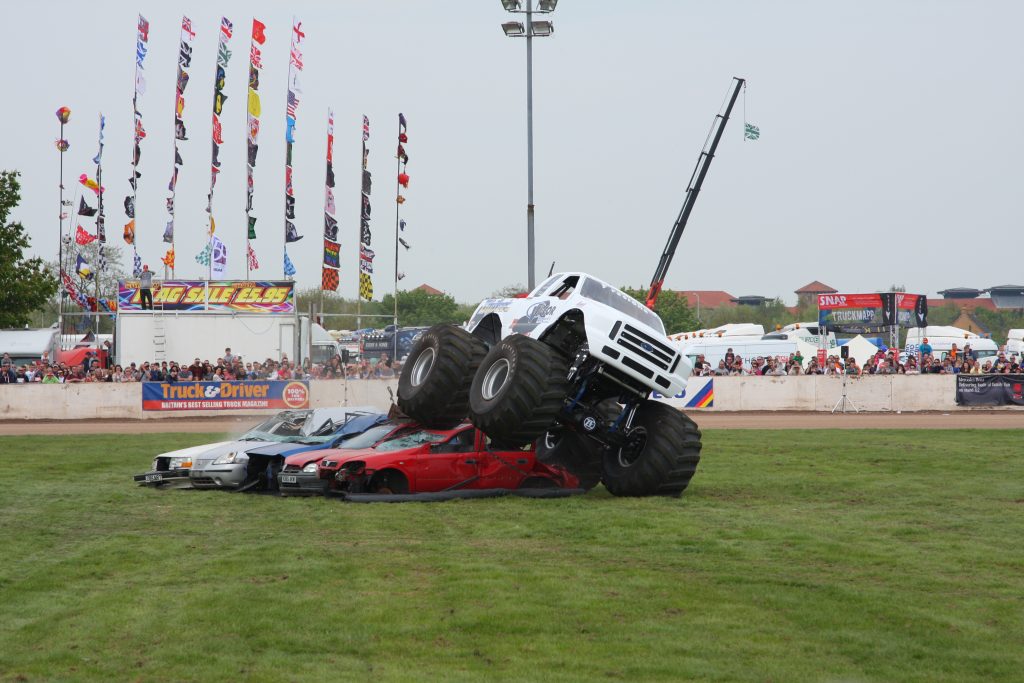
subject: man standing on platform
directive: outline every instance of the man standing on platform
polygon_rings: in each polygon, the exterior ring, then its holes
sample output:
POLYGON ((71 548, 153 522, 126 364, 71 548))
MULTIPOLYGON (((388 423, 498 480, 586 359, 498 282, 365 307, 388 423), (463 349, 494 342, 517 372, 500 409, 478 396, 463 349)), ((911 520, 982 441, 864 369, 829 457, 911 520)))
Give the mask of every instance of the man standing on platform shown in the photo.
POLYGON ((153 305, 152 287, 153 285, 153 273, 149 270, 148 265, 144 265, 140 277, 140 299, 143 310, 153 310, 153 305))

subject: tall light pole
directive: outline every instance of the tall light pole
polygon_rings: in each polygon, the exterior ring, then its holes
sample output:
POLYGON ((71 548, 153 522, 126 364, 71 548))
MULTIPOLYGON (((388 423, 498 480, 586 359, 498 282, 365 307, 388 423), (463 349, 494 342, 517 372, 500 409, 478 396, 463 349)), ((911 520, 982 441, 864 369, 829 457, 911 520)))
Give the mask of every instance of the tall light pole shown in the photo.
POLYGON ((527 133, 528 181, 527 230, 528 268, 528 288, 531 292, 535 286, 535 245, 533 179, 533 115, 532 70, 532 38, 537 37, 550 37, 553 33, 553 24, 549 21, 533 21, 534 13, 546 14, 554 11, 558 0, 537 0, 538 8, 533 10, 533 0, 526 0, 526 10, 521 9, 521 0, 501 0, 504 9, 511 13, 522 13, 526 15, 526 23, 512 21, 503 23, 502 28, 506 36, 515 38, 526 37, 527 73, 527 133))

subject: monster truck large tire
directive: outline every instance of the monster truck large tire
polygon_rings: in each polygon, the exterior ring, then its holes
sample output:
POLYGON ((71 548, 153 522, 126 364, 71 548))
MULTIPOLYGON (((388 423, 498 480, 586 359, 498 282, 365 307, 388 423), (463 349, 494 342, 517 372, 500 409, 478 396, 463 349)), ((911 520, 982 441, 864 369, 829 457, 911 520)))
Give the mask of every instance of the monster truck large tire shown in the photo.
POLYGON ((609 448, 605 455, 603 481, 607 489, 615 496, 680 495, 692 479, 700 459, 701 434, 696 424, 687 416, 669 405, 646 399, 638 408, 633 422, 626 435, 635 439, 633 447, 609 448))
POLYGON ((477 369, 486 353, 486 346, 481 340, 462 329, 448 324, 440 324, 432 327, 422 334, 413 347, 403 367, 398 386, 398 406, 404 414, 430 428, 443 429, 454 427, 467 417, 469 389, 477 369))
POLYGON ((546 432, 561 411, 568 389, 568 361, 555 350, 542 342, 518 334, 507 337, 494 346, 480 364, 471 386, 469 416, 474 425, 496 441, 512 446, 523 446, 533 441, 546 432))

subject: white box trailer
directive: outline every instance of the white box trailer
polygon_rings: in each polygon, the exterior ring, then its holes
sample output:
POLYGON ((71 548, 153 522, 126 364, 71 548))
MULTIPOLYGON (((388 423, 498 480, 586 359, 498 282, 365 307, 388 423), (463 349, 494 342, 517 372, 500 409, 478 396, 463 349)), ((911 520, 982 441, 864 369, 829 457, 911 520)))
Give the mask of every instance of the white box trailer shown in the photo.
POLYGON ((303 361, 311 356, 316 363, 326 362, 336 354, 341 354, 340 347, 320 325, 310 322, 308 317, 277 313, 236 313, 221 311, 148 311, 121 311, 117 317, 115 340, 115 362, 123 366, 133 362, 174 361, 190 363, 197 357, 214 362, 223 356, 226 348, 247 361, 281 360, 284 355, 293 361, 303 361))
POLYGON ((132 362, 173 361, 191 363, 196 357, 213 362, 224 355, 225 348, 231 348, 233 354, 240 356, 246 361, 280 360, 283 355, 295 361, 299 356, 299 319, 293 315, 199 311, 181 311, 157 312, 148 311, 123 311, 117 316, 115 354, 116 363, 123 366, 132 362))

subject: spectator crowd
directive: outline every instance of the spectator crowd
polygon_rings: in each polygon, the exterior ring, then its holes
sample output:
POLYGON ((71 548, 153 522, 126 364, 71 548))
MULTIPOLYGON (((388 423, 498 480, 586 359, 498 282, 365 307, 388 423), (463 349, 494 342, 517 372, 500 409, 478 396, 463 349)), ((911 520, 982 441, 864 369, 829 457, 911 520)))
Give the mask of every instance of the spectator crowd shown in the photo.
POLYGON ((944 358, 939 358, 925 340, 920 355, 906 354, 897 355, 893 350, 879 350, 861 365, 852 357, 844 358, 839 355, 829 355, 823 365, 815 357, 806 361, 798 350, 787 358, 765 357, 760 356, 745 360, 728 349, 723 359, 714 367, 699 354, 694 363, 694 376, 782 376, 805 375, 846 375, 851 376, 905 374, 1017 374, 1022 372, 1022 360, 1015 353, 1008 356, 1001 351, 997 356, 980 359, 968 344, 961 351, 954 345, 944 358))
POLYGON ((301 364, 289 360, 285 354, 281 360, 247 361, 228 350, 214 362, 196 357, 191 363, 174 361, 132 362, 128 366, 116 365, 104 368, 94 354, 87 355, 85 363, 75 365, 40 361, 30 364, 15 365, 8 354, 4 353, 0 367, 0 384, 19 383, 40 383, 45 384, 111 382, 122 383, 143 382, 222 381, 368 379, 387 379, 397 377, 401 370, 401 364, 390 360, 387 354, 372 362, 368 360, 345 364, 339 354, 324 363, 311 363, 308 359, 301 364))

